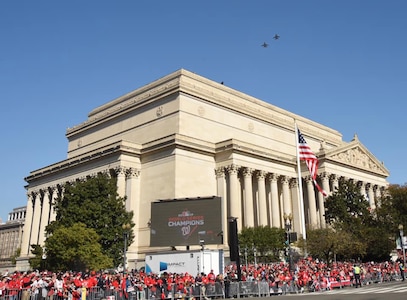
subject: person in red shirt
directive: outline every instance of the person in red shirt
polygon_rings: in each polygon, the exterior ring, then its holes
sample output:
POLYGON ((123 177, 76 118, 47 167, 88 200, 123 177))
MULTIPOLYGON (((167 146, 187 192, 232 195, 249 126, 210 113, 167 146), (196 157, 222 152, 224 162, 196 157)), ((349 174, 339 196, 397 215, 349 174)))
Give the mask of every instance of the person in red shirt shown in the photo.
POLYGON ((127 290, 127 288, 129 285, 128 279, 128 275, 127 274, 123 274, 122 278, 121 276, 120 287, 120 293, 121 297, 124 297, 124 299, 128 299, 129 297, 127 290))
POLYGON ((8 282, 8 286, 9 294, 8 292, 9 298, 7 299, 11 300, 15 300, 17 297, 18 293, 20 289, 20 280, 17 274, 14 274, 10 279, 8 282))
POLYGON ((215 283, 216 275, 215 275, 213 270, 212 269, 208 275, 207 275, 209 283, 213 284, 215 283))

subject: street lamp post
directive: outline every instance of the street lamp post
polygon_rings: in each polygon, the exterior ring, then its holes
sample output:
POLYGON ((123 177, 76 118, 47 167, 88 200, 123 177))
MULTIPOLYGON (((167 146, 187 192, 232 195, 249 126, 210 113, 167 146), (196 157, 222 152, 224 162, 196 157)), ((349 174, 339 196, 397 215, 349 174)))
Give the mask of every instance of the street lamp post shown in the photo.
POLYGON ((256 269, 257 267, 257 250, 255 246, 253 248, 254 262, 256 269))
POLYGON ((124 241, 124 245, 123 262, 123 276, 126 272, 126 266, 127 260, 126 256, 127 250, 127 242, 129 235, 129 231, 131 227, 131 225, 127 223, 122 225, 123 231, 124 241))
POLYGON ((291 248, 290 233, 292 226, 292 224, 291 223, 293 218, 291 213, 289 214, 284 214, 283 219, 284 217, 285 225, 285 229, 287 237, 286 244, 287 242, 288 250, 288 256, 289 270, 291 273, 291 248))
POLYGON ((401 224, 398 226, 400 239, 400 245, 402 250, 403 260, 403 264, 405 268, 406 262, 406 258, 405 247, 403 241, 404 232, 403 231, 403 225, 401 224))
POLYGON ((245 260, 246 270, 248 270, 248 266, 247 255, 247 246, 245 246, 244 254, 245 256, 245 260))

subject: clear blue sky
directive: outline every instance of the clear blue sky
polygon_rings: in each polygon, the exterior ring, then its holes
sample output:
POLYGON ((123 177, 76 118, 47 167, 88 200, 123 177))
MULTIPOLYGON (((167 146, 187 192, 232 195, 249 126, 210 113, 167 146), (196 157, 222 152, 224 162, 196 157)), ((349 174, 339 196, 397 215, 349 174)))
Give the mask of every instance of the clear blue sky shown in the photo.
POLYGON ((342 133, 344 141, 350 141, 356 132, 361 142, 390 170, 389 183, 403 184, 407 181, 406 138, 403 134, 407 117, 407 0, 376 1, 276 0, 210 0, 140 1, 132 0, 8 1, 0 1, 0 81, 2 144, 0 155, 2 159, 0 217, 5 221, 9 212, 16 207, 26 205, 25 177, 32 171, 63 160, 67 155, 66 129, 85 121, 90 110, 111 100, 181 68, 191 71, 250 95, 333 128, 342 133), (272 40, 276 32, 282 37, 278 41, 272 40), (270 47, 260 47, 266 41, 270 47))

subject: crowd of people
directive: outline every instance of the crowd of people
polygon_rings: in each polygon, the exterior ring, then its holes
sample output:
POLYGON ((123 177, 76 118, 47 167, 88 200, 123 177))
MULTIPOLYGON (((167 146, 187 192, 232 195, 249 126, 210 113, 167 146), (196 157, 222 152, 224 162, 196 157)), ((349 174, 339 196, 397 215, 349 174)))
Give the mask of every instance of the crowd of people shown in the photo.
POLYGON ((82 293, 89 293, 93 290, 104 291, 104 299, 109 295, 114 295, 118 298, 125 299, 130 297, 136 291, 147 291, 156 298, 167 298, 175 293, 186 294, 193 294, 192 289, 197 286, 202 287, 216 286, 218 290, 213 290, 215 295, 221 295, 228 299, 230 295, 230 286, 239 281, 244 282, 266 282, 270 288, 278 289, 285 285, 290 285, 301 291, 311 291, 318 286, 322 289, 330 289, 334 287, 332 283, 348 283, 355 285, 355 280, 359 279, 360 284, 388 281, 397 279, 404 280, 404 266, 401 261, 372 262, 355 264, 350 262, 334 262, 329 264, 325 262, 309 258, 300 260, 292 265, 283 262, 264 264, 245 264, 238 268, 233 264, 227 265, 222 274, 214 274, 212 270, 208 274, 202 273, 196 274, 180 273, 174 274, 165 272, 161 274, 145 273, 143 269, 124 272, 94 271, 76 272, 70 271, 62 272, 36 271, 3 273, 0 282, 0 300, 77 300, 81 298, 82 293))

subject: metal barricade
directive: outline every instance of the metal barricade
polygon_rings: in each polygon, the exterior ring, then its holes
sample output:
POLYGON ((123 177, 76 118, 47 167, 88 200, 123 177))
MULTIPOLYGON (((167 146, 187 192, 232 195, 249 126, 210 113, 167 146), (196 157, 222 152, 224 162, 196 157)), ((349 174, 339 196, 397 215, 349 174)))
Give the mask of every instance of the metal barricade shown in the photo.
POLYGON ((204 290, 205 292, 204 297, 213 299, 218 298, 224 298, 224 292, 222 284, 218 282, 214 282, 216 283, 210 283, 205 285, 205 289, 204 290))
MULTIPOLYGON (((2 298, 2 299, 7 300, 21 300, 22 294, 22 290, 20 289, 6 289, 4 290, 4 294, 2 298)), ((26 289, 25 288, 25 292, 27 293, 30 291, 26 289)), ((30 296, 30 294, 27 295, 30 296)), ((28 300, 28 298, 26 299, 28 300)))
POLYGON ((258 296, 261 297, 265 297, 270 296, 270 286, 268 281, 261 281, 257 283, 258 287, 258 296))

